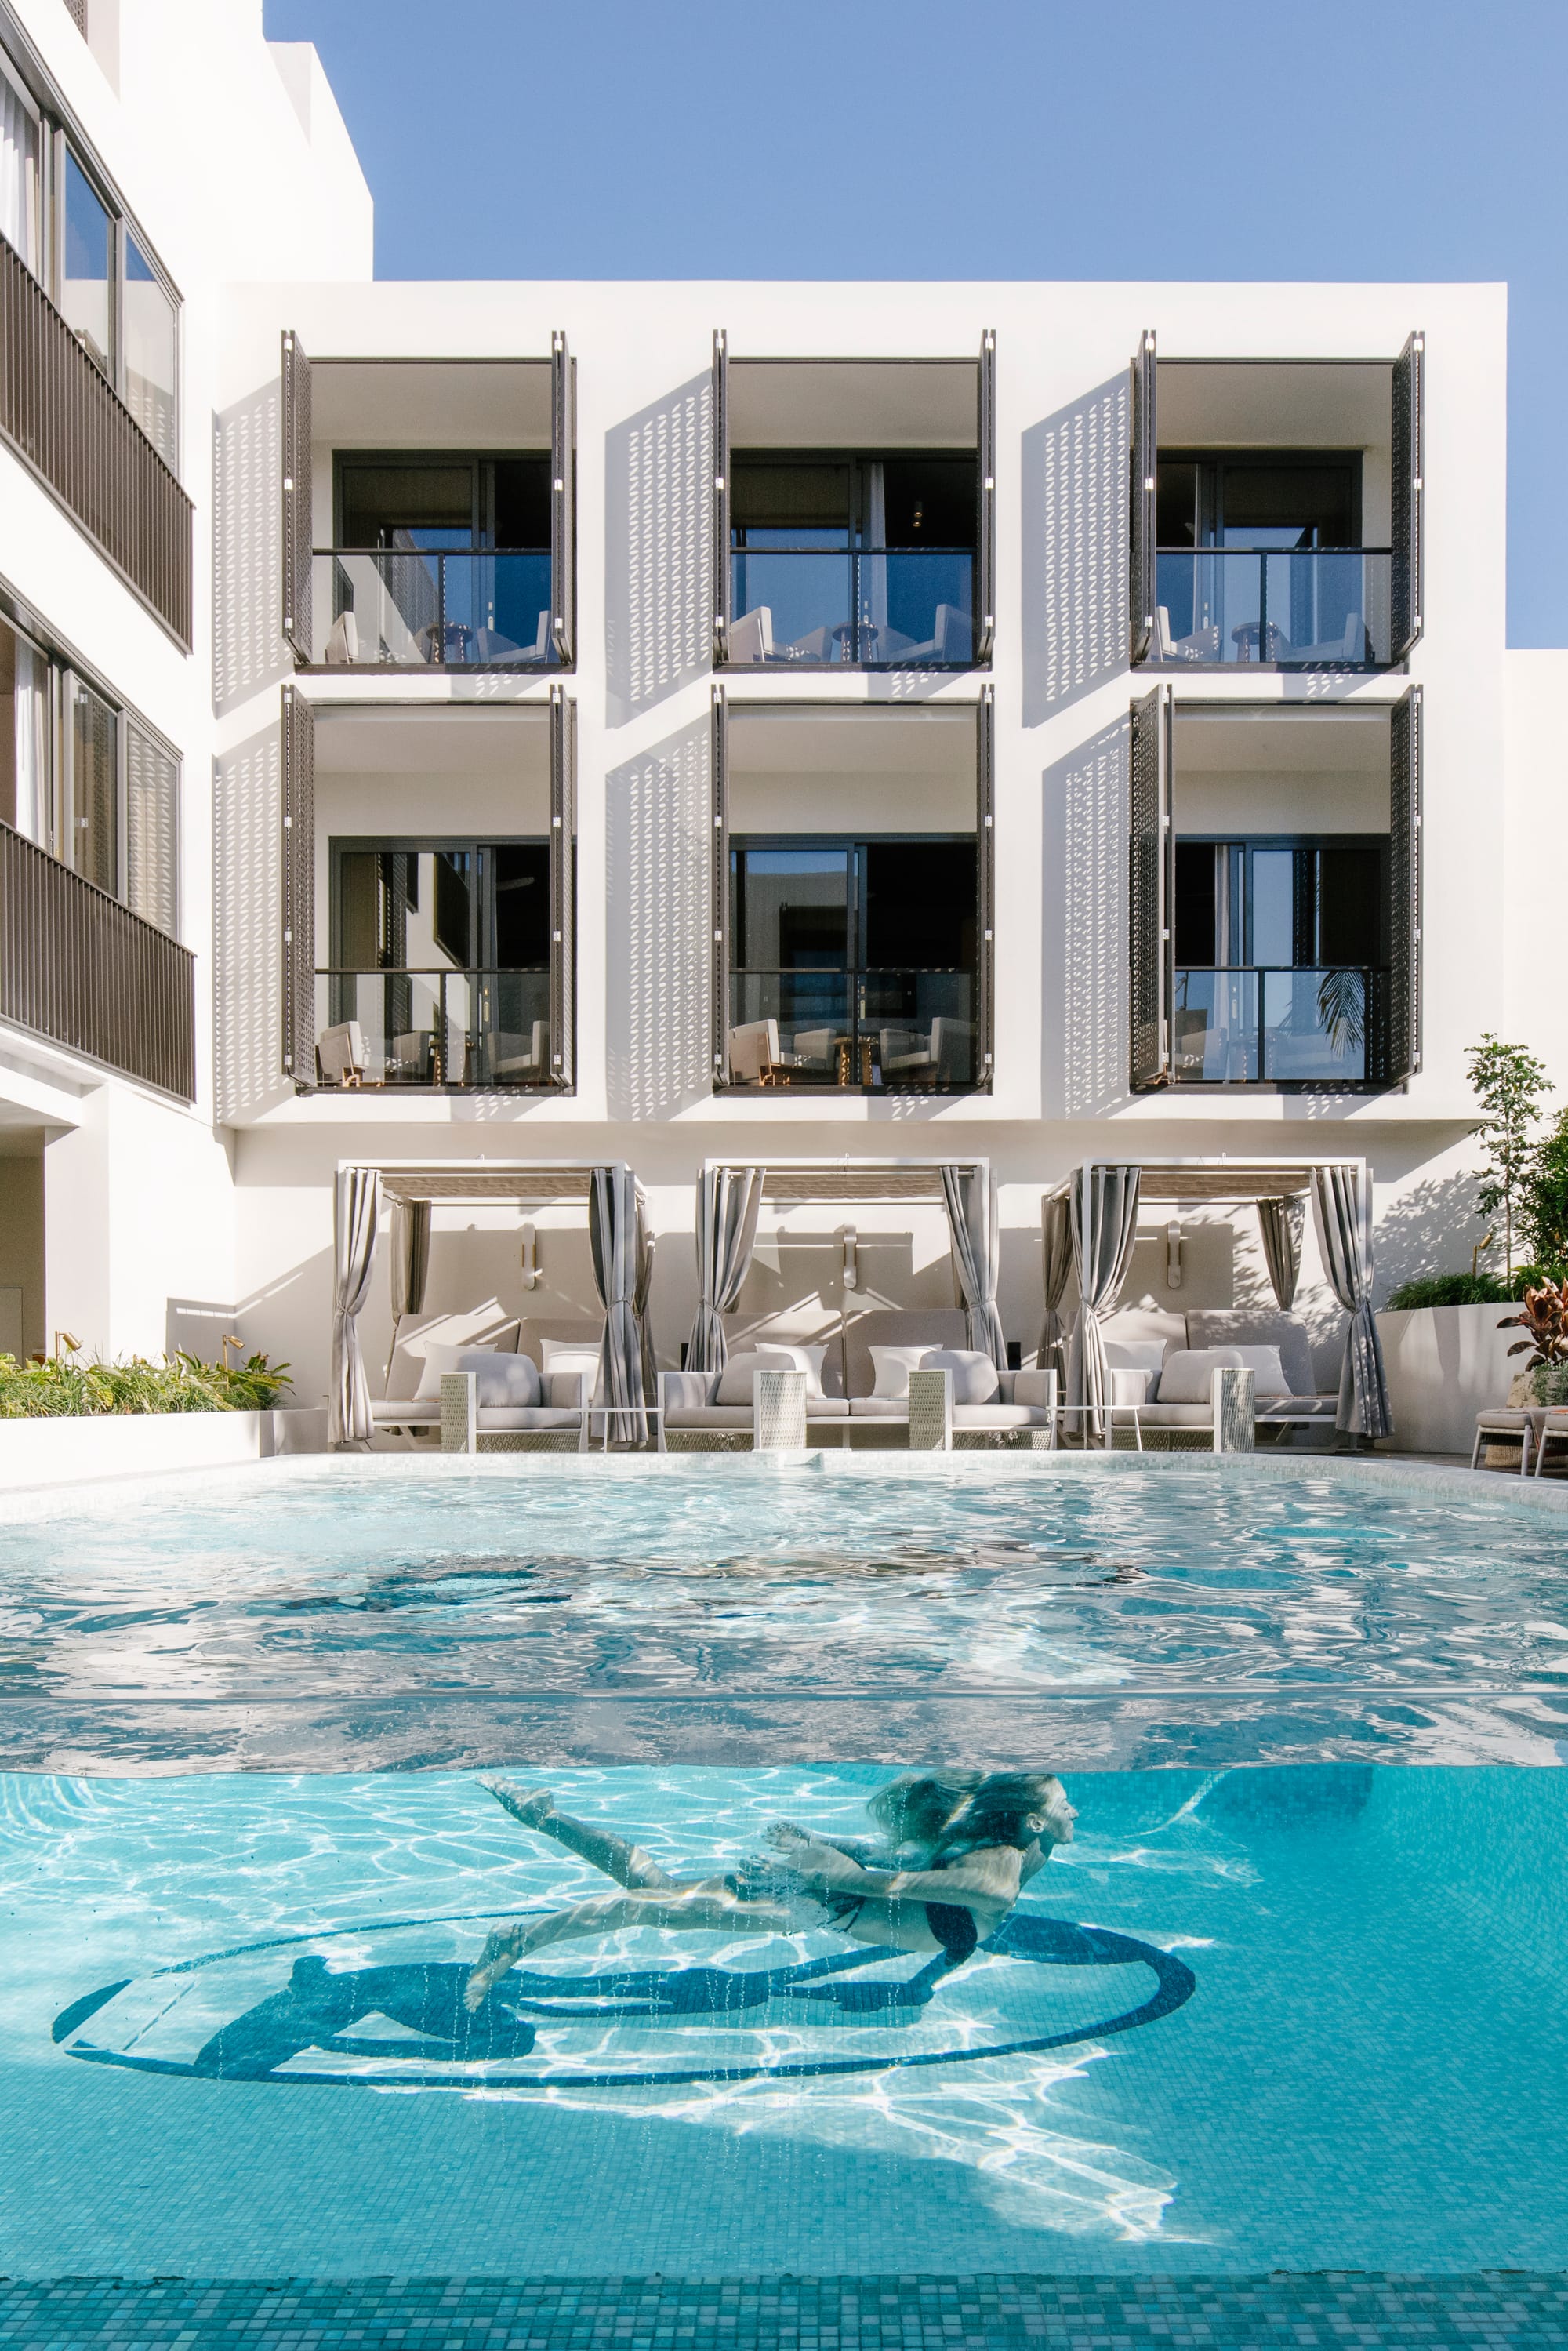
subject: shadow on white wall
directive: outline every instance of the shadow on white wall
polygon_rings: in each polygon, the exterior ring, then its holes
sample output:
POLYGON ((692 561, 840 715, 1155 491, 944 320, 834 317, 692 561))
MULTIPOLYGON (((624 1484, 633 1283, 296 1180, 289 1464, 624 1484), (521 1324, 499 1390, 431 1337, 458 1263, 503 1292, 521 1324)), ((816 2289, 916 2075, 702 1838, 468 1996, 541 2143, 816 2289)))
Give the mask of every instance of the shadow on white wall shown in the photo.
POLYGON ((607 1100, 610 1117, 640 1120, 665 1117, 709 1094, 710 808, 710 731, 705 721, 689 726, 609 773, 606 778, 607 910, 607 1100))
POLYGON ((711 585, 712 434, 710 379, 705 374, 674 390, 637 415, 610 429, 606 444, 606 601, 607 724, 617 726, 668 697, 711 666, 711 585))
POLYGON ((275 380, 214 418, 213 610, 214 614, 213 699, 218 716, 289 672, 292 664, 280 632, 281 566, 280 385, 275 380))
POLYGON ((287 1092, 282 1072, 281 982, 282 978, 280 733, 274 725, 214 763, 214 1055, 215 1116, 226 1124, 287 1092))
POLYGON ((1023 724, 1036 726, 1128 667, 1127 381, 1120 375, 1024 433, 1021 446, 1023 724))
POLYGON ((1042 1111, 1047 1119, 1102 1116, 1128 1098, 1128 720, 1122 719, 1043 772, 1042 969, 1044 974, 1042 1111))

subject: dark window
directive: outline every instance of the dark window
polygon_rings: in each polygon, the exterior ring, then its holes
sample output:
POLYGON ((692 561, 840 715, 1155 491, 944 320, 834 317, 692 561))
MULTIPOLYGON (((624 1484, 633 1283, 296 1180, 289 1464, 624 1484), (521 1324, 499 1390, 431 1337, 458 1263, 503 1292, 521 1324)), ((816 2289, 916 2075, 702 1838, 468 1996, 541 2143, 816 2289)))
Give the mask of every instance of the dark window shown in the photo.
POLYGON ((937 548, 971 549, 975 547, 977 514, 976 463, 972 457, 951 458, 890 459, 884 460, 885 544, 890 548, 937 548))
POLYGON ((975 961, 977 867, 974 842, 872 842, 865 845, 865 964, 869 968, 923 967, 947 969, 969 967, 975 961))
POLYGON ((820 454, 750 453, 732 455, 730 502, 732 542, 738 549, 784 545, 810 548, 974 549, 977 532, 977 460, 969 455, 933 456, 860 453, 828 458, 820 454))
POLYGON ((1178 967, 1309 968, 1344 965, 1380 968, 1388 959, 1388 843, 1382 837, 1332 836, 1291 841, 1179 841, 1176 845, 1174 958, 1178 967))
POLYGON ((470 883, 472 852, 458 851, 438 852, 434 862, 434 906, 433 934, 437 947, 455 965, 465 965, 474 959, 473 914, 470 883))
POLYGON ((549 856, 548 844, 539 842, 497 846, 487 852, 493 873, 493 940, 488 959, 498 968, 529 968, 548 965, 549 958, 549 856))
POLYGON ((336 849, 336 968, 361 972, 446 967, 455 969, 535 970, 548 966, 550 958, 549 846, 543 841, 496 844, 346 846, 336 849))
POLYGON ((1194 455, 1160 452, 1157 472, 1156 533, 1161 549, 1223 548, 1264 549, 1356 549, 1361 538, 1361 453, 1263 451, 1194 455))
POLYGON ((810 547, 846 548, 850 543, 853 514, 850 465, 841 464, 737 458, 731 462, 731 511, 734 543, 738 547, 763 546, 779 541, 810 547))
POLYGON ((417 549, 429 550, 486 549, 538 551, 549 547, 549 463, 544 456, 496 459, 444 455, 392 459, 344 456, 338 459, 339 545, 345 549, 417 549))

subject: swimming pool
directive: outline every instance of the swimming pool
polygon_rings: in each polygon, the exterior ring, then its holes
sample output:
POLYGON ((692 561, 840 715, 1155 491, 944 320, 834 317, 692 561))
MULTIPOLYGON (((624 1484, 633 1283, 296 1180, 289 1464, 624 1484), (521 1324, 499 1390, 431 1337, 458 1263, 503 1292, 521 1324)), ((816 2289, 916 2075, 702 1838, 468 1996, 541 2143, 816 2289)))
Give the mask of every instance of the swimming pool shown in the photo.
POLYGON ((1142 2279, 1358 2270, 1438 2275, 1568 2264, 1568 2180, 1554 2156, 1568 2036, 1558 1992, 1568 1938, 1568 1720, 1563 1515, 1490 1483, 1270 1464, 871 1467, 683 1462, 643 1477, 559 1465, 300 1464, 28 1510, 0 1524, 0 2266, 13 2277, 747 2276, 1044 2273, 1142 2279), (532 1950, 471 2011, 464 1991, 490 1926, 616 1897, 593 1839, 633 1841, 657 1876, 781 1899, 777 1821, 827 1841, 875 1834, 866 1808, 907 1768, 1061 1773, 1078 1821, 982 1938, 896 1948, 817 1913, 616 1918, 532 1950), (485 1782, 546 1787, 585 1849, 506 1811, 485 1782))

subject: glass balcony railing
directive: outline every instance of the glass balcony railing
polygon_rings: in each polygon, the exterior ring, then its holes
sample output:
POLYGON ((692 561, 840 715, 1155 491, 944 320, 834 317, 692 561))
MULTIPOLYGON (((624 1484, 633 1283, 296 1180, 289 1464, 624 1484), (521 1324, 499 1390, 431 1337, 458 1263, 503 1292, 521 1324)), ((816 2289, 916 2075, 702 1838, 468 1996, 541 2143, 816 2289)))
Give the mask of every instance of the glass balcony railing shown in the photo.
POLYGON ((318 550, 313 557, 312 605, 315 660, 328 664, 509 668, 551 663, 550 558, 548 552, 318 550))
POLYGON ((316 974, 318 1081, 323 1085, 467 1089, 548 1086, 551 1072, 549 969, 323 970, 316 974))
POLYGON ((845 664, 862 666, 967 666, 973 659, 974 555, 967 549, 823 550, 770 549, 732 550, 728 658, 731 663, 845 664))
POLYGON ((1177 1082, 1240 1083, 1273 1080, 1349 1085, 1376 1080, 1383 1063, 1384 973, 1366 967, 1334 967, 1312 968, 1176 968, 1175 979, 1173 1075, 1177 1082))
POLYGON ((974 975, 967 970, 909 967, 866 969, 745 969, 731 974, 730 1079, 737 1085, 851 1088, 873 1091, 958 1092, 974 1087, 977 1069, 974 975))
POLYGON ((1149 659, 1206 665, 1266 664, 1315 667, 1378 665, 1389 660, 1391 558, 1385 550, 1164 550, 1156 554, 1156 613, 1149 659))

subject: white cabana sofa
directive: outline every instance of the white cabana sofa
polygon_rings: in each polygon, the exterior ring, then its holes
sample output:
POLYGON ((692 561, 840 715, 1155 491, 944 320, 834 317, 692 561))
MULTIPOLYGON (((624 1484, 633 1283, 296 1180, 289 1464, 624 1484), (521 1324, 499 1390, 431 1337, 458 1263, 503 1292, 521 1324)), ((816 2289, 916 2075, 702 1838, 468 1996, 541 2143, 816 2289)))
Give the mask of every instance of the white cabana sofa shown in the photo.
MULTIPOLYGON (((1138 1425, 1145 1444, 1207 1442, 1213 1431, 1212 1404, 1161 1401, 1157 1380, 1171 1357, 1185 1352, 1276 1350, 1288 1393, 1269 1395, 1259 1382, 1254 1423, 1260 1429, 1321 1426, 1333 1437, 1338 1396, 1319 1392, 1306 1325, 1294 1316, 1263 1311, 1195 1309, 1185 1314, 1155 1309, 1124 1309, 1105 1317, 1102 1324, 1113 1405, 1138 1405, 1138 1425)), ((1113 1415, 1117 1442, 1133 1442, 1131 1414, 1113 1415)))
POLYGON ((439 1436, 441 1425, 440 1375, 445 1371, 476 1367, 485 1355, 525 1355, 539 1375, 540 1401, 536 1405, 485 1404, 482 1386, 476 1421, 480 1433, 503 1432, 554 1438, 559 1449, 584 1449, 588 1442, 591 1380, 579 1371, 544 1369, 546 1341, 598 1353, 601 1328, 588 1322, 487 1322, 482 1314, 441 1316, 399 1333, 390 1370, 387 1396, 371 1404, 376 1431, 439 1436))

